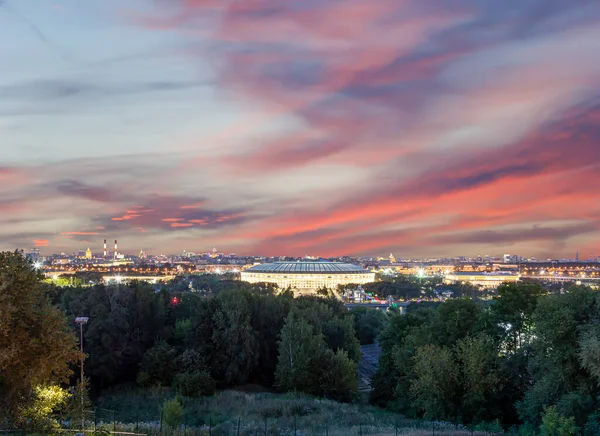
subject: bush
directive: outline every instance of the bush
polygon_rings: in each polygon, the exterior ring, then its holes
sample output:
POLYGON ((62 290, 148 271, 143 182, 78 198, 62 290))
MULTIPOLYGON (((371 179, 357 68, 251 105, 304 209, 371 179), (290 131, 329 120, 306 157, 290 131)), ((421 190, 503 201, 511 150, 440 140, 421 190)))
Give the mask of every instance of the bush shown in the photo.
POLYGON ((543 436, 571 436, 579 434, 574 421, 574 417, 565 417, 558 412, 554 406, 546 407, 542 419, 542 423, 540 429, 543 436))
POLYGON ((199 371, 197 372, 187 372, 176 375, 174 381, 173 386, 181 395, 193 397, 214 394, 215 390, 215 382, 207 371, 199 371))
POLYGON ((162 407, 162 416, 165 424, 171 427, 177 427, 183 423, 184 414, 185 414, 184 408, 178 398, 175 398, 171 400, 165 400, 162 407))
POLYGON ((173 375, 176 371, 176 350, 161 339, 151 348, 147 350, 143 357, 141 368, 146 375, 139 374, 138 381, 142 381, 141 385, 150 385, 154 384, 163 386, 167 386, 171 385, 173 375))
POLYGON ((504 430, 502 426, 498 420, 495 421, 490 423, 491 422, 484 422, 480 423, 475 426, 474 430, 478 431, 482 431, 492 433, 498 433, 503 434, 504 430))

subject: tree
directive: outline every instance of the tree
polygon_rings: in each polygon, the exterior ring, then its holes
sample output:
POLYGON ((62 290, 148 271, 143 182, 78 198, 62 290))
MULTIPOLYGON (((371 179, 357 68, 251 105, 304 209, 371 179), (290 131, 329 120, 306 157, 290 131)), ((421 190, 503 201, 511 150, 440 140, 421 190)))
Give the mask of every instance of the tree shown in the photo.
POLYGON ((14 415, 18 408, 26 408, 35 401, 39 387, 66 380, 70 373, 69 364, 75 361, 79 356, 73 331, 68 329, 65 316, 47 300, 40 285, 42 277, 20 252, 1 252, 0 257, 0 417, 6 418, 14 415))
POLYGON ((326 350, 321 357, 318 388, 315 393, 320 396, 324 396, 337 401, 350 402, 354 397, 357 391, 357 364, 350 359, 346 351, 341 349, 336 352, 330 350, 326 350))
POLYGON ((149 284, 137 282, 122 285, 108 286, 101 285, 84 288, 67 288, 61 298, 63 310, 71 316, 77 316, 83 314, 89 315, 90 319, 84 331, 85 350, 89 357, 86 362, 86 373, 90 378, 90 382, 93 388, 101 388, 116 384, 135 381, 142 358, 147 349, 154 345, 156 339, 167 339, 175 332, 174 320, 170 318, 168 307, 170 299, 169 294, 157 293, 149 284))
POLYGON ((314 333, 314 329, 307 321, 298 318, 296 314, 292 312, 288 316, 281 331, 281 338, 279 342, 279 354, 275 377, 277 388, 283 391, 289 391, 296 390, 313 394, 317 389, 317 373, 319 366, 319 361, 325 350, 325 345, 322 335, 314 333))
POLYGON ((535 338, 532 342, 532 354, 529 361, 531 384, 518 404, 519 414, 524 421, 537 425, 540 423, 539 418, 547 406, 554 405, 557 412, 563 416, 573 416, 577 425, 584 425, 590 414, 594 412, 598 405, 597 390, 597 383, 590 370, 593 370, 594 342, 587 337, 595 328, 596 323, 600 316, 600 307, 596 292, 586 287, 571 287, 564 294, 550 295, 540 298, 532 317, 535 328, 535 338))
POLYGON ((502 385, 502 381, 498 369, 498 353, 495 345, 490 337, 483 335, 475 337, 468 337, 457 342, 455 350, 461 373, 460 379, 463 391, 460 410, 465 421, 470 422, 492 421, 497 418, 501 411, 494 404, 499 396, 502 385))
POLYGON ((67 404, 72 395, 65 389, 55 385, 49 386, 35 386, 31 403, 20 408, 16 417, 16 424, 23 427, 37 430, 58 428, 59 424, 54 415, 59 410, 67 404))
POLYGON ((185 412, 184 408, 178 397, 170 400, 165 400, 162 406, 162 413, 165 424, 172 428, 177 427, 183 423, 185 412))
POLYGON ((358 364, 361 357, 360 344, 356 336, 354 325, 354 320, 351 314, 343 317, 334 317, 325 324, 323 332, 327 345, 332 351, 344 350, 352 361, 358 364))
POLYGON ((504 350, 509 353, 513 353, 530 341, 533 322, 532 317, 537 306, 538 298, 546 293, 544 289, 540 284, 534 283, 502 283, 497 290, 497 295, 491 308, 491 312, 494 323, 503 329, 504 350))
POLYGON ((257 335, 251 325, 251 314, 248 293, 237 291, 232 292, 224 291, 217 296, 218 304, 212 318, 212 334, 210 339, 213 352, 211 369, 215 375, 229 384, 240 384, 245 383, 258 363, 258 348, 257 335))
POLYGON ((542 423, 540 426, 542 436, 573 436, 578 434, 578 430, 575 424, 573 417, 565 417, 558 413, 555 406, 546 407, 542 419, 542 423))
POLYGON ((415 379, 411 383, 410 391, 414 398, 416 407, 422 412, 423 416, 429 419, 453 419, 457 416, 456 395, 459 386, 460 376, 451 351, 447 348, 434 345, 427 345, 418 349, 413 359, 415 363, 414 370, 415 379))
POLYGON ((141 375, 139 378, 142 384, 152 385, 169 386, 171 383, 175 374, 177 366, 176 361, 176 350, 163 340, 159 340, 154 346, 147 350, 143 357, 141 365, 141 375))
POLYGON ((354 318, 354 325, 356 333, 361 345, 372 344, 383 330, 384 330, 388 322, 388 318, 384 311, 370 308, 357 308, 352 311, 354 318))

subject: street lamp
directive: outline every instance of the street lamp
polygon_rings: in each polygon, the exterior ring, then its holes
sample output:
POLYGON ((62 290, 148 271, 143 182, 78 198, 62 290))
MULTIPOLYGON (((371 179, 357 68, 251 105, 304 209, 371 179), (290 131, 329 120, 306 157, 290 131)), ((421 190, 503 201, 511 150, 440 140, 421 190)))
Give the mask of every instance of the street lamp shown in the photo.
POLYGON ((83 347, 83 335, 82 331, 83 325, 87 323, 90 317, 75 317, 75 323, 79 324, 80 328, 80 344, 81 362, 81 366, 80 371, 81 369, 80 391, 81 409, 81 423, 82 433, 85 433, 84 403, 84 395, 83 391, 84 385, 84 371, 83 366, 84 362, 83 347))

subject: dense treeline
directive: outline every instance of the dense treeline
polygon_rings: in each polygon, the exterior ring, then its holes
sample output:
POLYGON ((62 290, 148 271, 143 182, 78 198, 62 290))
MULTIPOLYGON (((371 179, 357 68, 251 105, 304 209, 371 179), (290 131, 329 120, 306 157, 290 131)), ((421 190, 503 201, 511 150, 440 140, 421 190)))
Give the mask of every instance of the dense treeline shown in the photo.
MULTIPOLYGON (((341 301, 330 295, 294 298, 289 290, 277 294, 271 285, 247 283, 209 275, 178 280, 161 289, 145 283, 60 287, 42 282, 42 276, 18 253, 0 253, 0 418, 13 417, 34 425, 39 410, 80 409, 76 389, 70 393, 64 388, 77 385, 78 356, 74 317, 84 315, 90 318, 84 329, 86 387, 93 395, 113 386, 168 386, 186 397, 210 394, 217 389, 253 383, 281 391, 299 391, 348 402, 355 397, 360 346, 378 340, 382 349, 379 370, 373 381, 372 403, 410 416, 468 424, 496 422, 506 428, 517 425, 522 436, 541 429, 543 434, 572 435, 584 430, 586 434, 600 434, 600 293, 581 286, 552 294, 536 283, 503 284, 491 302, 469 298, 411 304, 404 315, 364 309, 348 312, 341 301)), ((370 285, 376 292, 409 296, 417 292, 414 279, 399 279, 370 285)), ((421 287, 432 290, 434 282, 421 287)))
POLYGON ((91 318, 84 330, 85 351, 88 356, 85 369, 94 390, 129 382, 147 385, 175 386, 188 395, 210 393, 217 387, 233 386, 254 383, 283 390, 296 390, 343 399, 352 399, 357 382, 348 383, 340 391, 336 378, 324 373, 323 361, 330 361, 334 367, 349 373, 346 379, 356 380, 356 366, 360 358, 360 345, 355 332, 354 318, 338 300, 332 298, 304 297, 294 299, 290 292, 274 295, 271 290, 238 283, 237 289, 222 290, 210 298, 194 292, 157 291, 146 283, 135 282, 121 285, 98 285, 84 288, 68 287, 53 290, 53 299, 71 319, 83 313, 91 318), (311 380, 299 380, 294 377, 305 370, 311 380), (286 337, 296 346, 291 356, 286 344, 286 337))
POLYGON ((208 395, 217 389, 251 383, 282 391, 294 390, 344 401, 352 400, 356 392, 357 366, 360 356, 360 344, 355 329, 364 324, 366 340, 372 340, 382 329, 381 323, 362 313, 357 322, 340 301, 332 297, 308 297, 294 298, 291 292, 274 293, 274 287, 266 284, 251 284, 207 275, 191 282, 179 280, 161 289, 140 281, 125 284, 60 287, 44 281, 35 268, 17 253, 0 253, 0 418, 23 418, 31 427, 35 422, 36 410, 64 410, 79 411, 78 358, 75 316, 89 316, 89 322, 83 327, 86 384, 85 388, 92 396, 117 385, 170 386, 184 396, 208 395))
POLYGON ((467 423, 497 420, 506 427, 521 424, 521 434, 532 434, 542 423, 542 429, 554 429, 559 434, 576 434, 577 428, 585 428, 588 434, 599 434, 600 402, 598 385, 600 378, 600 294, 585 287, 573 287, 561 294, 549 295, 537 284, 502 284, 492 304, 480 306, 469 299, 450 300, 433 307, 426 307, 409 310, 405 316, 394 316, 380 338, 382 353, 379 370, 373 383, 372 401, 410 416, 418 416, 467 423))

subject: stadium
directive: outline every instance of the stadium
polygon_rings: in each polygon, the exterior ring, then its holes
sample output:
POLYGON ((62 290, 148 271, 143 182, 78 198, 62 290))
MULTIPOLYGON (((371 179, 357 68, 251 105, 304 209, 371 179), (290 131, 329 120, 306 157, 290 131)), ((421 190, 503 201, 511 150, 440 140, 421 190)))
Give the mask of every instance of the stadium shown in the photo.
POLYGON ((335 289, 338 285, 353 284, 364 284, 374 281, 375 273, 356 265, 338 262, 274 262, 251 267, 241 272, 241 280, 253 283, 274 283, 281 289, 291 288, 300 294, 310 294, 321 288, 335 289))

